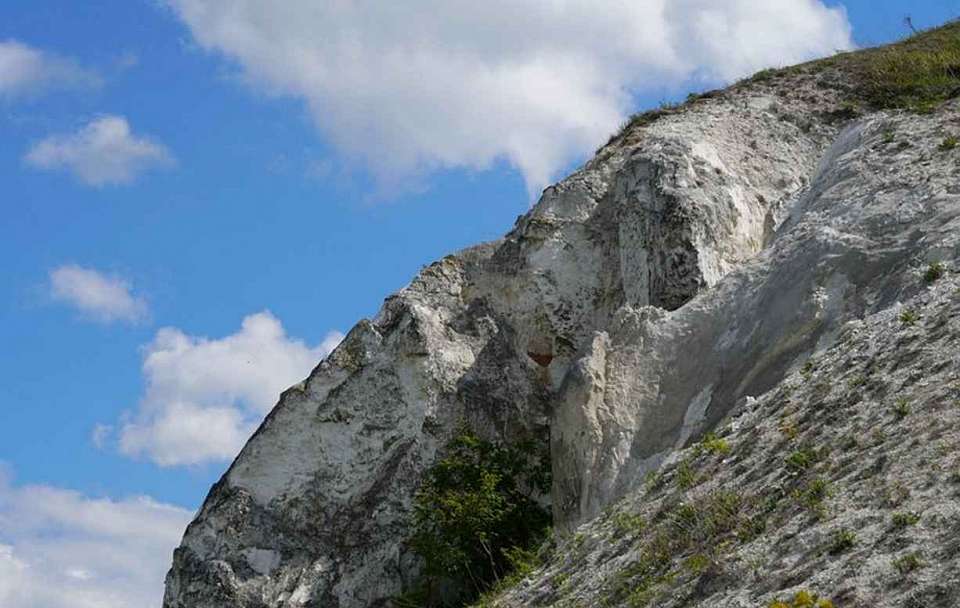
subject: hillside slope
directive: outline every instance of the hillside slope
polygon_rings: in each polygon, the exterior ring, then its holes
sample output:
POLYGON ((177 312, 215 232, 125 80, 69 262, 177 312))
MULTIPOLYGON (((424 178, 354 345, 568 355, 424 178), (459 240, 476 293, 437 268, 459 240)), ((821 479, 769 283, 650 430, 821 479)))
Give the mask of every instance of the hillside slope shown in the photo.
POLYGON ((584 606, 741 607, 793 606, 793 599, 805 593, 829 600, 834 606, 945 608, 960 605, 960 360, 960 281, 915 273, 915 281, 924 288, 901 303, 846 324, 829 347, 814 353, 776 388, 732 410, 718 430, 690 448, 676 452, 640 486, 554 546, 544 548, 544 564, 499 599, 489 598, 485 606, 584 606))
POLYGON ((211 493, 178 549, 167 582, 165 608, 383 606, 415 583, 420 563, 408 546, 413 497, 422 477, 463 423, 485 439, 509 444, 525 438, 550 448, 553 479, 550 497, 560 548, 515 588, 486 601, 502 605, 756 606, 802 586, 853 606, 934 605, 956 591, 957 505, 950 467, 957 471, 955 299, 960 215, 960 104, 960 33, 955 24, 900 45, 759 75, 749 81, 634 120, 578 172, 551 188, 503 239, 443 258, 386 301, 377 318, 361 322, 307 380, 287 392, 211 493), (895 581, 891 562, 917 550, 895 581), (722 437, 682 450, 718 427, 722 437), (912 522, 894 527, 891 504, 912 522))

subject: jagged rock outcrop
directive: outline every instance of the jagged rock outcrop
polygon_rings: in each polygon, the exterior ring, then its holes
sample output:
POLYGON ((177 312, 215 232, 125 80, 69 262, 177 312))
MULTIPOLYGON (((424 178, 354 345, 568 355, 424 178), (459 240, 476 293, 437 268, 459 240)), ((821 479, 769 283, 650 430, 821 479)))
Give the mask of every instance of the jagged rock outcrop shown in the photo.
MULTIPOLYGON (((578 172, 551 188, 502 240, 460 252, 425 268, 410 286, 388 299, 374 320, 360 322, 309 378, 286 393, 209 496, 176 552, 168 580, 164 608, 386 606, 416 575, 418 564, 405 546, 412 498, 423 472, 462 420, 491 440, 533 437, 551 446, 554 483, 551 499, 557 527, 566 532, 583 525, 592 542, 583 556, 597 578, 591 583, 559 557, 501 601, 503 605, 599 605, 607 575, 613 578, 635 548, 606 543, 603 513, 622 499, 639 505, 648 474, 677 460, 679 451, 736 411, 748 424, 730 438, 734 445, 751 442, 779 391, 815 353, 834 353, 853 323, 874 341, 888 339, 891 311, 911 299, 930 298, 916 270, 930 261, 952 264, 960 252, 958 154, 938 149, 947 127, 958 123, 958 103, 952 100, 932 114, 850 113, 840 71, 808 69, 713 93, 619 135, 578 172), (561 595, 550 581, 561 572, 578 586, 561 595)), ((759 586, 755 594, 715 596, 747 601, 776 589, 759 586)), ((836 362, 821 373, 845 376, 848 364, 836 362)))
MULTIPOLYGON (((960 353, 960 280, 954 275, 930 281, 907 262, 900 268, 902 284, 881 296, 864 317, 847 321, 829 340, 830 346, 816 351, 773 389, 734 408, 717 430, 717 436, 669 455, 657 471, 553 547, 545 547, 544 564, 515 587, 483 604, 486 608, 620 606, 759 608, 814 606, 794 599, 816 597, 831 601, 823 606, 866 608, 953 608, 960 603, 960 353), (896 303, 883 308, 879 299, 885 297, 896 303)), ((904 239, 886 241, 892 251, 918 238, 913 229, 929 230, 926 250, 956 260, 958 188, 954 182, 952 199, 935 184, 924 197, 907 200, 909 217, 887 218, 904 239), (947 221, 940 228, 927 223, 935 218, 947 221)), ((915 133, 916 122, 897 123, 899 134, 915 133)), ((915 160, 932 157, 930 148, 918 150, 915 160)))

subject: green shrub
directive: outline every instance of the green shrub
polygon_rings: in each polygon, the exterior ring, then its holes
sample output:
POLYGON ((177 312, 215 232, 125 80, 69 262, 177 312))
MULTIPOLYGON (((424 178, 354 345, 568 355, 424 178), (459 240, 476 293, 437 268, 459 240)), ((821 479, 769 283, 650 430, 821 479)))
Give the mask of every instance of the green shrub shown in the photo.
POLYGON ((829 484, 826 480, 821 477, 815 477, 808 482, 801 488, 795 491, 793 495, 798 504, 818 518, 824 518, 826 514, 826 510, 823 504, 826 498, 830 495, 831 491, 829 484))
POLYGON ((901 397, 896 400, 892 408, 893 415, 899 420, 902 420, 911 413, 912 409, 908 400, 901 397))
POLYGON ((760 71, 756 73, 747 80, 750 82, 765 82, 773 79, 777 76, 778 72, 776 69, 768 68, 760 71))
POLYGON ((537 498, 547 493, 550 486, 549 460, 531 440, 511 446, 498 445, 481 439, 465 427, 446 447, 445 455, 428 470, 414 500, 413 529, 410 546, 423 560, 422 579, 417 589, 406 597, 421 602, 420 606, 441 606, 437 591, 442 586, 463 605, 489 589, 498 581, 524 570, 532 561, 530 550, 543 540, 551 523, 550 513, 537 503, 537 498))
POLYGON ((806 470, 816 462, 818 458, 818 454, 814 449, 807 447, 795 451, 785 458, 785 463, 788 469, 795 472, 806 470))
POLYGON ((726 456, 730 451, 729 443, 725 439, 718 437, 713 433, 708 433, 699 445, 705 451, 716 456, 726 456))
POLYGON ((681 572, 673 563, 678 561, 680 567, 692 574, 699 575, 721 556, 745 521, 744 507, 747 499, 733 491, 717 490, 685 502, 672 505, 648 523, 637 559, 617 573, 613 586, 608 589, 602 605, 625 605, 635 608, 650 606, 654 600, 681 572))
POLYGON ((644 477, 644 489, 645 493, 649 493, 654 492, 660 489, 665 485, 666 481, 665 475, 658 470, 649 470, 644 477))
POLYGON ((560 589, 566 586, 570 581, 570 572, 560 572, 552 577, 551 581, 551 585, 556 589, 560 589))
POLYGON ((697 553, 684 560, 684 566, 693 574, 697 575, 702 573, 710 567, 711 561, 709 557, 701 553, 697 553))
POLYGON ((742 499, 738 494, 730 491, 716 491, 691 503, 685 503, 678 506, 673 513, 672 532, 675 541, 685 548, 700 547, 708 548, 721 535, 736 529, 739 522, 742 499))
POLYGON ((832 555, 837 555, 846 551, 856 545, 856 536, 854 532, 845 528, 841 528, 834 533, 827 548, 827 552, 832 555))
POLYGON ((764 515, 759 513, 749 516, 743 516, 738 525, 736 537, 739 542, 743 543, 747 543, 755 539, 765 532, 767 527, 767 520, 764 515))
POLYGON ((849 389, 854 390, 859 388, 863 386, 867 383, 867 378, 864 374, 859 374, 854 376, 849 380, 847 385, 849 389))
POLYGON ((945 152, 950 151, 956 148, 960 145, 960 139, 953 135, 945 137, 945 138, 938 147, 939 151, 945 152))
POLYGON ((892 524, 894 528, 902 529, 903 528, 914 525, 919 522, 920 518, 919 514, 915 512, 897 512, 892 515, 892 524))
POLYGON ((688 459, 684 459, 677 466, 676 478, 678 487, 682 489, 688 489, 700 483, 699 477, 688 459))
POLYGON ((775 600, 769 604, 768 608, 834 608, 833 602, 826 598, 820 598, 818 595, 807 590, 801 590, 796 592, 791 600, 775 600))
POLYGON ((906 574, 914 571, 924 566, 920 552, 912 552, 895 559, 893 562, 894 567, 902 574, 906 574))
POLYGON ((902 325, 907 326, 913 326, 920 319, 919 314, 911 309, 904 309, 900 314, 898 318, 902 325))
POLYGON ((613 516, 613 521, 614 525, 619 533, 630 533, 637 534, 643 531, 646 526, 646 522, 644 518, 638 514, 622 511, 613 516))
POLYGON ((930 264, 925 271, 923 277, 924 281, 928 284, 931 284, 943 277, 946 271, 945 265, 941 261, 937 261, 930 264))

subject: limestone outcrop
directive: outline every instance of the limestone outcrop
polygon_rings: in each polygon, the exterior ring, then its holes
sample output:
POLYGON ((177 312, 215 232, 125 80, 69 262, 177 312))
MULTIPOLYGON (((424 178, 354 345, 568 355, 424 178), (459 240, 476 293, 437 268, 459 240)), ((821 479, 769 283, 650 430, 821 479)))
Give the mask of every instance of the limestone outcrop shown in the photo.
MULTIPOLYGON (((375 318, 357 323, 340 346, 300 384, 288 390, 208 497, 177 551, 168 579, 164 608, 282 607, 315 606, 346 608, 385 606, 415 578, 419 564, 406 547, 412 498, 423 473, 462 420, 486 438, 507 441, 530 437, 550 445, 554 482, 551 499, 557 529, 571 533, 578 528, 592 540, 582 558, 598 573, 591 583, 558 557, 523 585, 501 598, 502 606, 601 605, 604 576, 614 577, 633 550, 606 538, 614 505, 641 503, 650 475, 675 465, 685 449, 736 414, 729 441, 737 447, 773 423, 762 419, 807 361, 828 357, 818 379, 846 378, 850 364, 836 353, 852 330, 861 336, 857 353, 890 338, 896 310, 934 297, 920 275, 931 262, 954 267, 960 250, 960 152, 940 149, 947 130, 960 128, 960 104, 952 100, 926 116, 892 111, 850 112, 840 72, 813 68, 741 84, 629 126, 577 172, 549 189, 503 239, 451 255, 424 269, 409 286, 387 300, 375 318), (563 573, 578 586, 561 594, 551 578, 563 573)), ((894 364, 879 353, 860 357, 878 369, 894 364)), ((741 600, 748 607, 755 598, 741 590, 721 597, 741 600)), ((902 359, 898 373, 910 374, 920 363, 902 359)))

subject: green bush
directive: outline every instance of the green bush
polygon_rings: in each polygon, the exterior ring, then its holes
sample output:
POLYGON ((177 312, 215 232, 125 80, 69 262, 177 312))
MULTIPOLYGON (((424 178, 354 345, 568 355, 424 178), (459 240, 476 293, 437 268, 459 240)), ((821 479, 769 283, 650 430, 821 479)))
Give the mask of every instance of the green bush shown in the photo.
POLYGON ((815 477, 793 492, 793 498, 797 503, 820 520, 826 516, 826 510, 824 506, 824 500, 830 496, 831 490, 828 482, 823 477, 815 477))
POLYGON ((631 534, 638 534, 642 532, 646 526, 646 521, 641 515, 624 511, 622 511, 613 516, 613 522, 618 534, 630 533, 631 534))
POLYGON ((700 483, 700 479, 693 467, 689 459, 684 459, 677 466, 676 478, 679 488, 684 489, 692 488, 700 483))
POLYGON ((915 325, 920 318, 919 314, 911 309, 904 309, 900 314, 898 318, 902 325, 907 326, 911 326, 915 325))
POLYGON ((809 447, 805 447, 795 451, 785 458, 785 464, 790 471, 797 472, 805 470, 815 464, 819 457, 815 449, 809 447))
POLYGON ((931 284, 943 277, 946 271, 945 265, 939 261, 930 263, 923 275, 924 280, 927 284, 931 284))
POLYGON ((903 575, 907 574, 925 566, 920 553, 915 551, 904 555, 892 561, 894 567, 903 575))
POLYGON ((698 446, 698 451, 703 450, 715 456, 726 456, 730 451, 730 447, 728 443, 725 439, 718 437, 713 433, 707 433, 707 434, 698 446))
POLYGON ((892 407, 892 411, 894 415, 898 420, 902 420, 910 414, 912 410, 909 401, 905 398, 902 397, 897 399, 892 407))
POLYGON ((834 533, 828 545, 827 550, 830 555, 837 555, 843 553, 855 546, 856 542, 856 536, 853 531, 845 528, 841 528, 834 533))
POLYGON ((426 472, 422 485, 415 497, 411 549, 423 559, 422 580, 417 590, 394 602, 403 607, 403 602, 417 601, 422 606, 465 605, 516 571, 520 563, 529 564, 530 551, 544 539, 551 523, 551 514, 536 500, 550 490, 549 458, 533 441, 527 441, 508 446, 485 441, 464 427, 446 447, 445 455, 426 472))
POLYGON ((817 595, 807 590, 800 590, 794 596, 792 600, 775 600, 769 604, 769 608, 834 608, 834 603, 827 598, 821 598, 817 595))
POLYGON ((654 600, 684 572, 697 578, 722 556, 736 539, 737 532, 747 523, 745 509, 747 499, 734 491, 716 490, 707 494, 691 497, 689 501, 671 505, 647 523, 636 560, 620 570, 606 592, 601 604, 642 608, 655 605, 654 600))
POLYGON ((914 525, 920 521, 920 514, 913 512, 897 512, 892 515, 892 524, 894 528, 901 529, 914 525))

